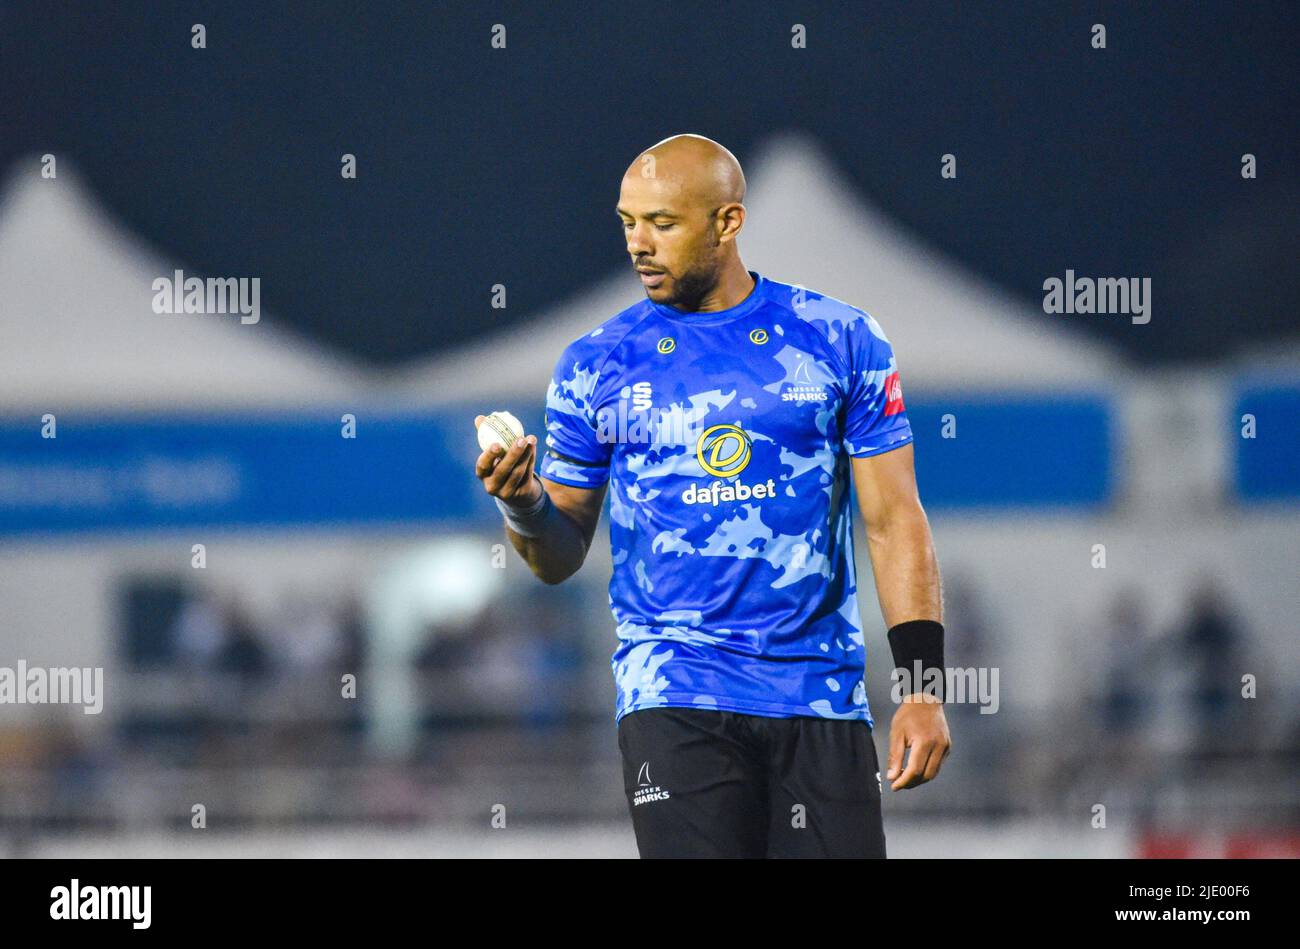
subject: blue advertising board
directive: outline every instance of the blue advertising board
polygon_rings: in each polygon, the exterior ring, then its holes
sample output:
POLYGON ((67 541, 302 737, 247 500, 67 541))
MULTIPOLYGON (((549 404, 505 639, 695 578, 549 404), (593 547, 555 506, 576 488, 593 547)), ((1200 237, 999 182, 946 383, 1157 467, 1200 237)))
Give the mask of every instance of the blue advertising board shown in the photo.
MULTIPOLYGON (((341 411, 235 415, 59 416, 53 439, 39 417, 0 419, 0 535, 56 534, 85 531, 143 531, 206 525, 234 527, 384 525, 413 527, 489 518, 493 509, 471 472, 476 451, 469 408, 420 412, 357 411, 354 437, 346 437, 341 411)), ((1020 506, 1084 507, 1105 503, 1111 494, 1112 444, 1109 407, 1100 399, 1056 397, 988 400, 930 398, 909 403, 908 410, 916 435, 918 477, 924 501, 929 508, 972 508, 1020 506)), ((541 410, 523 420, 530 431, 543 431, 541 410)))

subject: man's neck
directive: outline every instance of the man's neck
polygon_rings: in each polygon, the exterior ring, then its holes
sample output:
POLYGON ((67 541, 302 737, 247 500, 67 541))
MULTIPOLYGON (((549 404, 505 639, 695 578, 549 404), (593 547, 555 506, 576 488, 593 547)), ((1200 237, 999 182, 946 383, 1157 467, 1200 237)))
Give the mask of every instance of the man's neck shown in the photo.
POLYGON ((717 284, 704 295, 697 306, 690 311, 700 313, 717 312, 729 309, 739 304, 748 297, 756 285, 754 278, 749 274, 740 260, 736 260, 724 270, 717 284))

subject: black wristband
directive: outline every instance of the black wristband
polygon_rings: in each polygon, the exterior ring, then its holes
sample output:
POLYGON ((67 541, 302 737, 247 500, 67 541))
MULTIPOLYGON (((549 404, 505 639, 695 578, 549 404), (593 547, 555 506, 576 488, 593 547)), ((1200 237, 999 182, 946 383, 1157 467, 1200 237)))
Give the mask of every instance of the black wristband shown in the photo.
POLYGON ((895 676, 905 676, 912 686, 904 690, 904 694, 924 693, 934 695, 943 701, 946 678, 944 664, 944 626, 939 622, 927 620, 913 620, 896 625, 889 630, 887 635, 895 665, 895 676))

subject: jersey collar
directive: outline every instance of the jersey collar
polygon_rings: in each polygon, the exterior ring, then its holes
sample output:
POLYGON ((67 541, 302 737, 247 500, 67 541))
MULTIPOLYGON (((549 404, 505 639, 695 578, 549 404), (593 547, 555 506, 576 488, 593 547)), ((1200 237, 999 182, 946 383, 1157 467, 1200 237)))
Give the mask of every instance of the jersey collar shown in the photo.
POLYGON ((753 312, 764 301, 767 281, 757 272, 747 271, 755 282, 753 289, 743 300, 731 307, 724 310, 708 312, 683 312, 665 304, 651 303, 652 307, 665 317, 676 321, 697 324, 716 324, 730 322, 753 312))

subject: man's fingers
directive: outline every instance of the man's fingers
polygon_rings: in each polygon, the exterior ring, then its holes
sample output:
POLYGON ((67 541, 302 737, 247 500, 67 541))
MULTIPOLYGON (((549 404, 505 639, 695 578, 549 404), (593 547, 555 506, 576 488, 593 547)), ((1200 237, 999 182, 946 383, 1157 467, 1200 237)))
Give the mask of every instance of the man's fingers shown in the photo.
POLYGON ((891 790, 898 790, 912 787, 922 783, 919 779, 923 773, 925 765, 934 746, 928 742, 919 742, 911 746, 906 769, 891 786, 891 790))
POLYGON ((517 465, 503 487, 503 495, 505 500, 509 500, 521 492, 521 488, 531 481, 534 465, 534 451, 532 443, 528 442, 525 447, 517 465))
POLYGON ((934 779, 937 775, 947 755, 947 751, 950 746, 945 746, 940 753, 940 746, 937 742, 930 754, 923 776, 922 783, 928 782, 934 779))
POLYGON ((903 757, 905 746, 905 735, 903 729, 899 727, 890 727, 889 742, 888 767, 886 777, 892 781, 898 774, 902 767, 903 757))
POLYGON ((927 754, 924 745, 915 744, 909 747, 906 766, 891 785, 891 790, 895 791, 912 787, 915 783, 927 754))
POLYGON ((497 460, 494 466, 487 476, 484 483, 490 495, 499 496, 507 480, 514 469, 514 465, 518 458, 517 452, 512 448, 497 455, 497 460))
POLYGON ((492 472, 497 460, 500 456, 501 450, 499 445, 493 445, 487 450, 481 453, 476 461, 475 474, 480 480, 484 480, 492 472))
POLYGON ((526 439, 521 438, 516 440, 500 458, 491 472, 486 478, 485 483, 490 494, 498 497, 503 490, 529 446, 526 439))

